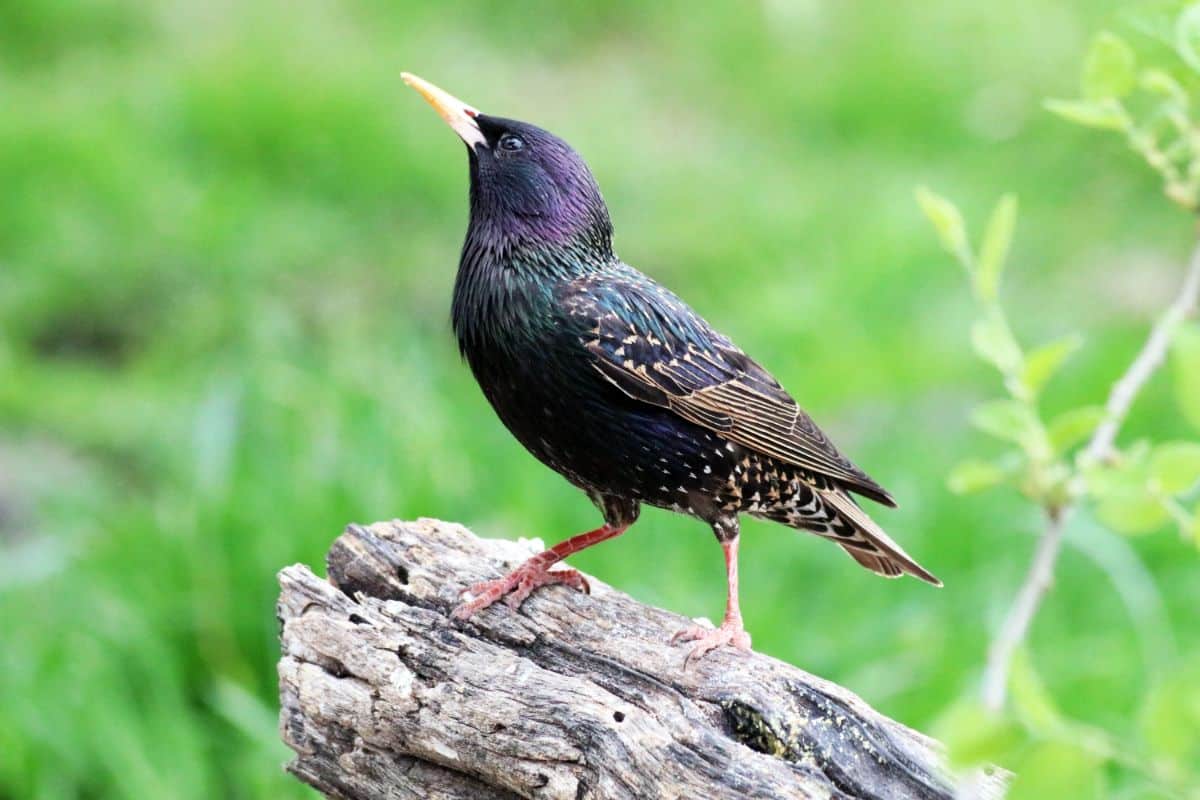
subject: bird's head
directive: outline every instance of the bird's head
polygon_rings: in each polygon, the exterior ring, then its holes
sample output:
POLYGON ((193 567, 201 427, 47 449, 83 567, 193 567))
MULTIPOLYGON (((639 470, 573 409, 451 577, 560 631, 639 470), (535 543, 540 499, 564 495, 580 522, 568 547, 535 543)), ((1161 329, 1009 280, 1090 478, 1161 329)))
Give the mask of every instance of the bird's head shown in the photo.
POLYGON ((485 114, 417 76, 404 72, 402 78, 425 98, 467 146, 470 164, 471 235, 486 237, 511 246, 581 244, 611 255, 611 225, 606 207, 595 180, 583 159, 566 142, 545 130, 527 123, 485 114))

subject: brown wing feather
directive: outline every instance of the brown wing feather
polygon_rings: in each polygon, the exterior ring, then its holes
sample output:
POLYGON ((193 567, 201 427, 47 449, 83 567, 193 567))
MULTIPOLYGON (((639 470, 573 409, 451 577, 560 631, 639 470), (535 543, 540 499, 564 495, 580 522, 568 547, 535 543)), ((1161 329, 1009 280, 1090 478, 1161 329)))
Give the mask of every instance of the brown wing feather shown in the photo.
POLYGON ((605 325, 599 324, 596 337, 586 345, 596 358, 594 365, 599 372, 632 397, 670 408, 683 418, 715 432, 728 440, 769 456, 842 481, 853 490, 889 506, 896 505, 890 494, 840 453, 811 419, 768 372, 725 339, 719 347, 705 351, 690 343, 682 352, 650 363, 629 356, 636 353, 636 338, 641 335, 622 325, 619 347, 605 340, 605 325))

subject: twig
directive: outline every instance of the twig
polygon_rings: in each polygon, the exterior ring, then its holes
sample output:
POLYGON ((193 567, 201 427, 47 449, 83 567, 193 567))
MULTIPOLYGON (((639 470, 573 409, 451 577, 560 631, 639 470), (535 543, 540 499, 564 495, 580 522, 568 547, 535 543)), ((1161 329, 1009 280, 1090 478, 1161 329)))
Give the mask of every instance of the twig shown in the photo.
POLYGON ((1105 418, 1097 428, 1082 455, 1081 462, 1085 465, 1097 463, 1109 457, 1120 428, 1138 394, 1165 359, 1175 328, 1195 310, 1200 292, 1200 244, 1193 252, 1184 282, 1176 299, 1160 318, 1137 356, 1123 376, 1115 383, 1107 401, 1105 418))
POLYGON ((1009 671, 1015 651, 1023 641, 1045 594, 1053 582, 1054 567, 1060 550, 1066 519, 1071 511, 1067 509, 1048 511, 1046 515, 1046 527, 1039 541, 1028 573, 997 635, 990 646, 982 684, 982 700, 986 708, 998 711, 1004 706, 1009 671))
MULTIPOLYGON (((1176 327, 1194 311, 1200 298, 1200 244, 1196 245, 1190 258, 1187 272, 1178 296, 1158 320, 1140 351, 1126 371, 1114 385, 1107 400, 1105 418, 1095 431, 1079 458, 1080 467, 1094 464, 1109 458, 1121 426, 1138 394, 1164 361, 1176 327)), ((1004 706, 1012 656, 1025 638, 1042 600, 1053 581, 1053 574, 1066 522, 1074 507, 1069 504, 1063 507, 1046 509, 1046 526, 1025 579, 997 635, 990 646, 982 683, 982 700, 986 707, 998 711, 1004 706)))

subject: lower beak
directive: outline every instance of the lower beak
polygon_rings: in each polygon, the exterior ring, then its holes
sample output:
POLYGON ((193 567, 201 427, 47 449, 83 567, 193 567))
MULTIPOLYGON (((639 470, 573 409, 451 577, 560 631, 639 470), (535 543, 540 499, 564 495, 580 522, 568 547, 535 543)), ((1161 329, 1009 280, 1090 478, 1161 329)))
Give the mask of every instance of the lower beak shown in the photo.
POLYGON ((477 110, 434 85, 410 73, 405 72, 400 75, 404 81, 422 95, 425 99, 468 146, 473 148, 478 145, 487 146, 486 139, 475 119, 479 114, 477 110))

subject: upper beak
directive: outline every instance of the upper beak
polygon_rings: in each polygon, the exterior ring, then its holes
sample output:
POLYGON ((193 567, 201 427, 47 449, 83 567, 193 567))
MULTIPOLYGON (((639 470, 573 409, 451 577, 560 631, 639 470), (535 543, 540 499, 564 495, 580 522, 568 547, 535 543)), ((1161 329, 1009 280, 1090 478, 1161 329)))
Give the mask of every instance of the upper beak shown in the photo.
POLYGON ((434 85, 410 73, 404 72, 400 74, 404 81, 422 95, 426 100, 470 148, 479 145, 487 146, 486 139, 475 120, 479 113, 476 109, 434 85))

